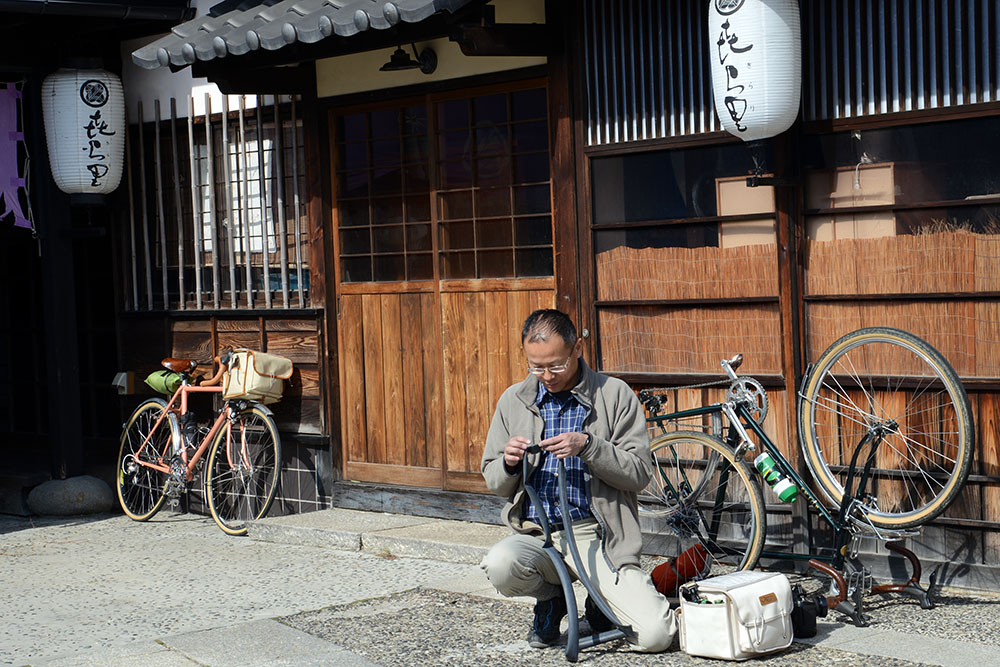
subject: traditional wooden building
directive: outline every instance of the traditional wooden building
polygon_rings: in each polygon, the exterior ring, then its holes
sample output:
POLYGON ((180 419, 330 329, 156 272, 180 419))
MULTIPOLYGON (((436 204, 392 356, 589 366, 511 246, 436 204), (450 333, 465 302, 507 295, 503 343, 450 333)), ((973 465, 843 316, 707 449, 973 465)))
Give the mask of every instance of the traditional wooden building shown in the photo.
MULTIPOLYGON (((705 1, 429 0, 259 3, 227 1, 133 54, 143 69, 191 71, 217 84, 230 98, 144 99, 131 149, 131 206, 115 234, 120 367, 142 371, 166 353, 205 359, 229 344, 274 350, 297 362, 290 394, 276 409, 288 452, 278 512, 338 505, 383 508, 391 501, 415 511, 447 511, 481 519, 492 511, 477 469, 485 433, 498 393, 525 374, 517 328, 531 309, 552 305, 570 312, 584 332, 590 365, 640 387, 694 384, 718 378, 719 359, 739 352, 773 397, 766 427, 796 460, 795 394, 809 362, 841 334, 869 324, 895 326, 923 336, 946 355, 969 388, 978 434, 974 471, 960 500, 911 544, 952 583, 995 588, 1000 558, 1000 311, 1000 188, 996 174, 1000 132, 1000 11, 992 0, 817 0, 802 4, 802 99, 799 120, 769 144, 766 164, 776 179, 753 188, 746 180, 755 167, 746 145, 722 131, 712 98, 710 63, 712 39, 705 1)), ((673 391, 672 406, 694 406, 720 397, 714 387, 673 391)))

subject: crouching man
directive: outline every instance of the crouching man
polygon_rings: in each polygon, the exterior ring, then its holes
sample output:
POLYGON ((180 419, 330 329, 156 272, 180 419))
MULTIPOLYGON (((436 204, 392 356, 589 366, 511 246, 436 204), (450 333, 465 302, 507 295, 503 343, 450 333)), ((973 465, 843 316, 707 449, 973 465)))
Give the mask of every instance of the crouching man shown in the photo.
MULTIPOLYGON (((577 575, 562 526, 565 518, 558 504, 558 460, 563 460, 567 471, 568 513, 585 570, 620 621, 634 629, 637 649, 649 652, 662 651, 670 647, 677 626, 667 600, 656 591, 649 576, 638 567, 642 541, 637 512, 637 493, 646 487, 653 470, 643 410, 636 396, 624 382, 592 371, 582 359, 582 343, 569 316, 555 310, 538 310, 527 317, 522 330, 522 342, 529 373, 524 380, 508 388, 500 398, 487 437, 481 468, 490 491, 507 499, 501 519, 516 532, 493 546, 481 564, 493 586, 503 595, 535 597, 534 618, 528 641, 533 648, 555 645, 560 637, 560 622, 568 612, 558 575, 542 547, 539 513, 545 513, 553 533, 553 543, 561 550, 573 576, 577 575), (529 455, 528 481, 538 494, 541 507, 535 507, 526 495, 522 464, 527 446, 537 442, 543 452, 529 455)), ((585 606, 585 616, 594 632, 613 627, 588 597, 585 606)))

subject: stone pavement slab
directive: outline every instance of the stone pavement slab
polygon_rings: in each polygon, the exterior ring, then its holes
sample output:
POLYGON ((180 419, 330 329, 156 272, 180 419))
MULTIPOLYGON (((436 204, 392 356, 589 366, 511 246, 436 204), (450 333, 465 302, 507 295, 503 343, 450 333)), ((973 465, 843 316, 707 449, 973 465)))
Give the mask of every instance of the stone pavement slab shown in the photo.
POLYGON ((848 624, 835 624, 819 622, 817 626, 817 635, 812 638, 796 639, 802 643, 828 647, 865 655, 889 657, 950 667, 983 667, 996 664, 1000 661, 1000 647, 969 642, 880 629, 876 627, 858 627, 848 624))

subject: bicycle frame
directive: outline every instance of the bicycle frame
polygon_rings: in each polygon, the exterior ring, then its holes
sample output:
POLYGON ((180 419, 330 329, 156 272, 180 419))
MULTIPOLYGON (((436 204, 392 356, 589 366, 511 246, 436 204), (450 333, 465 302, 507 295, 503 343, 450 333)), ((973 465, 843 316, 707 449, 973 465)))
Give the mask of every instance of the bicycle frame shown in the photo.
MULTIPOLYGON (((142 452, 165 418, 171 412, 181 415, 188 414, 188 393, 223 393, 223 387, 218 385, 212 386, 203 386, 182 384, 175 392, 136 453, 135 463, 168 474, 172 471, 170 465, 159 462, 168 458, 168 452, 159 452, 157 458, 157 463, 141 460, 138 454, 142 452), (174 407, 178 400, 180 404, 178 409, 174 407)), ((186 483, 192 481, 195 467, 207 451, 209 445, 227 420, 232 408, 227 404, 220 412, 208 433, 207 433, 189 460, 187 450, 182 444, 169 454, 175 455, 179 454, 184 465, 186 483)))

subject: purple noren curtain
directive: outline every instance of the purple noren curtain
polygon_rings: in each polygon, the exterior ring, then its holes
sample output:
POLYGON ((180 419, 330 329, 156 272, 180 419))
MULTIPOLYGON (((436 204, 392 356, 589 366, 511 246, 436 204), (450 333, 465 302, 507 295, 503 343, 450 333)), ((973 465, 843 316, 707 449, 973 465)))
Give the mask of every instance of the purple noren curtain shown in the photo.
POLYGON ((13 215, 13 225, 28 228, 32 227, 31 221, 25 216, 22 207, 22 201, 27 204, 26 182, 19 163, 18 152, 18 145, 24 141, 24 132, 18 129, 19 100, 22 94, 13 83, 0 84, 0 222, 13 215))

